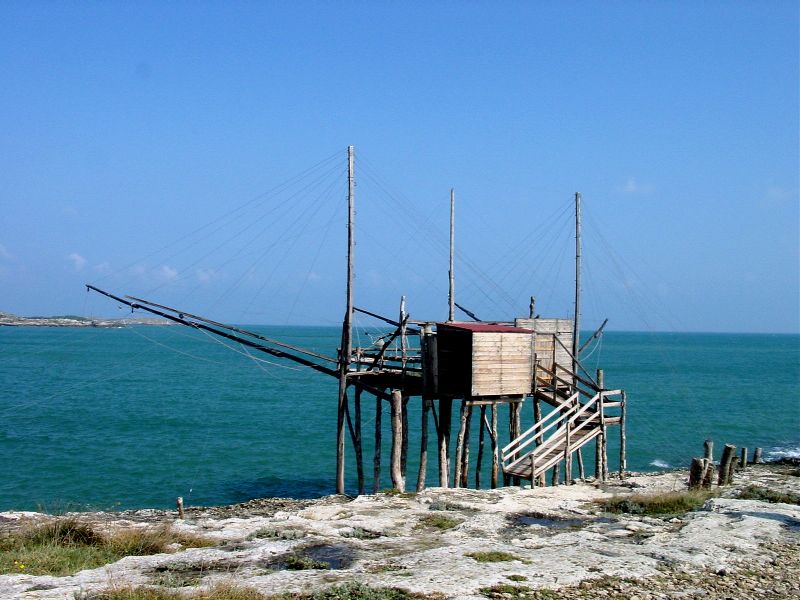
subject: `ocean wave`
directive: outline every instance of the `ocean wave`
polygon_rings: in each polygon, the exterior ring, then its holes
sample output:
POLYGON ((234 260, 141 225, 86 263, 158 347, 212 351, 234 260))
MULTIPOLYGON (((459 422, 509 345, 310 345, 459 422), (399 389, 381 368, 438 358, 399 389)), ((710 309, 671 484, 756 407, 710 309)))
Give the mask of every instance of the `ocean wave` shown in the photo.
POLYGON ((671 465, 665 461, 664 461, 660 459, 655 459, 649 463, 650 465, 658 468, 665 469, 671 468, 671 465))
POLYGON ((766 452, 767 459, 772 460, 778 460, 784 458, 800 458, 800 445, 796 446, 786 446, 776 447, 766 452))

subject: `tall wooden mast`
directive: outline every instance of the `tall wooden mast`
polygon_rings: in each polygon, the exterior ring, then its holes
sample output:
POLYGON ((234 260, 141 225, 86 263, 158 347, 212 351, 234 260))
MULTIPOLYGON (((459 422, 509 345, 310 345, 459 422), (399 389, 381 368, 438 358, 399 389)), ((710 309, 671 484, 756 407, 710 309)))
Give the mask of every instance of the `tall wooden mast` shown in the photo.
POLYGON ((353 267, 355 243, 354 236, 355 203, 354 160, 354 149, 352 145, 347 148, 348 158, 348 238, 347 261, 346 310, 343 322, 340 354, 339 359, 339 387, 338 400, 336 488, 338 494, 345 494, 345 417, 347 409, 347 380, 352 350, 353 283, 353 267))
POLYGON ((575 193, 575 227, 576 235, 575 286, 573 342, 572 354, 573 356, 573 373, 577 374, 578 370, 578 363, 580 344, 580 314, 581 276, 581 193, 575 193))
POLYGON ((454 269, 454 210, 455 202, 454 189, 451 188, 450 193, 450 238, 449 261, 449 306, 448 321, 454 321, 455 309, 454 269))

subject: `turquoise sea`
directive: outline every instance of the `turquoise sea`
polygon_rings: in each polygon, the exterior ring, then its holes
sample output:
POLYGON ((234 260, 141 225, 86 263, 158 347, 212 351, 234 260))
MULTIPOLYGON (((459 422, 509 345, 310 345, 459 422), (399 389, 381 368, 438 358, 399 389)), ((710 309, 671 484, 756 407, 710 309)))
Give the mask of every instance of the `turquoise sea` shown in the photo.
MULTIPOLYGON (((115 329, 0 328, 0 510, 89 508, 108 509, 174 506, 175 497, 183 496, 187 505, 232 503, 263 496, 316 497, 334 492, 336 416, 336 381, 324 375, 275 360, 256 362, 239 346, 226 347, 220 341, 182 327, 139 326, 115 329)), ((607 386, 626 388, 629 400, 629 470, 648 470, 687 465, 709 436, 719 448, 726 442, 749 447, 762 446, 767 457, 800 456, 800 335, 644 333, 606 332, 600 347, 584 360, 589 366, 605 368, 607 386)), ((339 340, 339 329, 331 327, 262 327, 261 332, 332 356, 339 340)), ((374 400, 364 395, 364 432, 368 491, 371 487, 374 400)), ((418 451, 419 400, 411 402, 409 480, 415 479, 418 451)), ((435 436, 431 436, 428 473, 431 485, 436 478, 435 436)), ((355 493, 355 461, 348 457, 347 488, 355 493)), ((614 429, 609 446, 611 469, 617 468, 614 429)), ((384 418, 384 462, 389 458, 388 418, 384 418)), ((533 412, 527 404, 523 412, 523 428, 530 426, 533 412)), ((384 465, 382 488, 389 487, 388 467, 384 465)))

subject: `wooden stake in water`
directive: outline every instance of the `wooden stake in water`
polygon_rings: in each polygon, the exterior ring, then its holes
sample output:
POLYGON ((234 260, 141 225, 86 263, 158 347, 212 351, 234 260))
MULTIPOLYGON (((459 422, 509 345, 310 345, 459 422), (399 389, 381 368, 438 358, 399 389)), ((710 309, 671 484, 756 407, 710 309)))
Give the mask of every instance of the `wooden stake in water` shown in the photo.
POLYGON ((176 501, 176 503, 178 514, 178 518, 182 520, 185 518, 184 507, 184 502, 183 497, 178 497, 176 501))
POLYGON ((719 466, 718 485, 722 486, 730 484, 730 475, 731 465, 736 453, 736 446, 729 444, 725 444, 719 466))
POLYGON ((704 443, 704 457, 713 462, 713 449, 714 443, 712 439, 706 439, 704 443))

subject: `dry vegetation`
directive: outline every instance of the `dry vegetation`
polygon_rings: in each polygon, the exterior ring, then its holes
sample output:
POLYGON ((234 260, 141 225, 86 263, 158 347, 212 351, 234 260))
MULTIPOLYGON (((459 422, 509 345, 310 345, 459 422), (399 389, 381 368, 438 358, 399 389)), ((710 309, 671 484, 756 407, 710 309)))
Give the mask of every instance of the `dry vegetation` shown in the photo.
POLYGON ((111 534, 100 533, 92 527, 72 518, 60 518, 46 524, 33 526, 7 534, 0 539, 0 573, 24 573, 34 575, 46 575, 63 576, 114 562, 125 556, 136 556, 158 554, 181 548, 211 546, 215 543, 202 537, 177 533, 168 526, 122 530, 111 534))
POLYGON ((79 596, 78 600, 238 600, 416 600, 425 598, 434 599, 441 597, 437 595, 424 595, 414 594, 398 588, 372 588, 359 583, 350 583, 321 590, 313 593, 265 595, 250 587, 231 584, 220 584, 208 590, 195 592, 187 596, 173 591, 155 588, 141 587, 117 589, 79 596))

